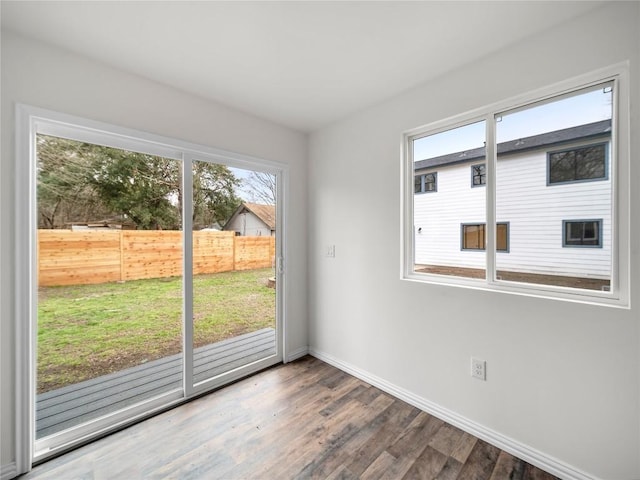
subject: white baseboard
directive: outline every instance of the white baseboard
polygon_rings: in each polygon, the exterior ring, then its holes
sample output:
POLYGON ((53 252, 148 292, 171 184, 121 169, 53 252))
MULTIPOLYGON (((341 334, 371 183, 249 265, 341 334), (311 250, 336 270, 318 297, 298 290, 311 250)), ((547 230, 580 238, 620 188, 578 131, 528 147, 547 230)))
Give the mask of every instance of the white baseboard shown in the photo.
POLYGON ((17 470, 17 466, 15 462, 0 466, 0 480, 9 480, 17 476, 18 474, 17 470))
POLYGON ((592 476, 511 438, 490 429, 428 400, 418 396, 383 379, 314 348, 310 346, 309 354, 384 391, 405 402, 422 410, 519 458, 564 480, 600 480, 592 476))
POLYGON ((291 362, 308 354, 309 353, 309 349, 307 346, 300 348, 293 351, 288 354, 286 360, 285 358, 284 362, 287 363, 291 362))

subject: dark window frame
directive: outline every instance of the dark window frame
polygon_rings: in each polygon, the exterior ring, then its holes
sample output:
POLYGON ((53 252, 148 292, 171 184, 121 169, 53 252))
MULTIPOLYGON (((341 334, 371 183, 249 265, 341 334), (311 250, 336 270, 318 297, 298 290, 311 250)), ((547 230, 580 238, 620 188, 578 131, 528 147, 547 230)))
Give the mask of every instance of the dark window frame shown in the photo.
POLYGON ((437 171, 433 172, 418 174, 414 175, 414 194, 434 193, 437 192, 437 176, 438 178, 437 171), (420 178, 420 191, 416 191, 416 183, 415 179, 420 178), (433 181, 427 182, 426 176, 433 176, 433 181), (433 184, 433 189, 429 190, 426 188, 428 184, 433 184))
MULTIPOLYGON (((603 219, 574 219, 570 220, 562 220, 562 248, 603 248, 603 240, 602 236, 603 230, 603 219), (595 223, 597 226, 597 244, 567 244, 567 226, 570 224, 578 224, 580 223, 584 224, 589 223, 595 223)), ((581 239, 584 241, 584 238, 581 239)))
POLYGON ((547 186, 563 185, 599 181, 605 181, 609 179, 609 141, 602 142, 599 142, 576 146, 559 150, 555 150, 547 152, 547 186), (588 149, 595 147, 603 147, 604 155, 603 161, 604 165, 604 176, 584 179, 577 179, 561 181, 551 181, 551 169, 552 155, 557 154, 588 149))
MULTIPOLYGON (((486 251, 486 223, 460 223, 460 247, 461 251, 486 251), (465 246, 465 228, 470 226, 483 227, 483 236, 482 240, 483 248, 471 248, 465 246)), ((510 253, 510 222, 496 222, 496 226, 504 226, 506 229, 506 246, 504 249, 500 249, 496 248, 496 252, 501 253, 510 253)), ((496 233, 496 246, 497 244, 497 231, 496 233)))
POLYGON ((473 188, 482 187, 486 186, 486 163, 480 163, 478 164, 471 165, 470 172, 471 170, 471 187, 473 188), (475 168, 483 166, 483 172, 478 175, 475 174, 475 168), (481 183, 475 184, 474 180, 477 176, 480 180, 481 183))

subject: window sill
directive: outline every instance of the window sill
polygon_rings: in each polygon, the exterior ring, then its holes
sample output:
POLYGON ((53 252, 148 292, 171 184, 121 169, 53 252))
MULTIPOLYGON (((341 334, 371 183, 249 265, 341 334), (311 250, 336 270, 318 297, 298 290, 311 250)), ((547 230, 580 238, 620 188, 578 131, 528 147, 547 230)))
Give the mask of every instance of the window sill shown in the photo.
POLYGON ((548 300, 564 301, 592 305, 626 309, 630 308, 628 300, 618 293, 614 292, 581 289, 566 287, 554 287, 543 285, 505 281, 504 280, 490 281, 483 279, 466 278, 410 272, 402 275, 401 280, 415 283, 469 289, 530 297, 548 300))

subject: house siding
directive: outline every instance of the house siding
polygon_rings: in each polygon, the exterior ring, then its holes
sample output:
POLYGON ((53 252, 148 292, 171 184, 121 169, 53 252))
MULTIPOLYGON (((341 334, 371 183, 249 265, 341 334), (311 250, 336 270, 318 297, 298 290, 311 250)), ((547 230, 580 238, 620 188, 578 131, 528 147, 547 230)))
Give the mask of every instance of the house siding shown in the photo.
MULTIPOLYGON (((500 156, 496 173, 496 222, 509 222, 509 252, 496 252, 496 270, 608 279, 611 273, 611 173, 603 180, 563 184, 547 185, 547 152, 558 148, 546 148, 539 150, 500 156), (602 247, 563 247, 563 220, 602 220, 602 247)), ((438 192, 414 196, 415 242, 415 263, 419 264, 474 268, 485 268, 485 251, 461 251, 460 238, 460 223, 485 223, 485 188, 470 187, 470 167, 478 161, 429 169, 419 173, 437 171, 439 178, 438 192)), ((576 142, 562 147, 569 148, 601 142, 600 141, 576 142)), ((607 161, 607 170, 611 168, 607 161)))
POLYGON ((225 230, 234 231, 243 236, 271 236, 272 234, 270 227, 263 222, 256 216, 250 212, 244 212, 234 217, 226 227, 225 225, 225 230))
POLYGON ((440 167, 419 173, 438 172, 438 192, 415 194, 414 199, 415 264, 452 266, 474 268, 485 268, 485 251, 461 251, 461 223, 484 223, 486 215, 485 195, 486 187, 471 187, 471 165, 479 162, 440 167))

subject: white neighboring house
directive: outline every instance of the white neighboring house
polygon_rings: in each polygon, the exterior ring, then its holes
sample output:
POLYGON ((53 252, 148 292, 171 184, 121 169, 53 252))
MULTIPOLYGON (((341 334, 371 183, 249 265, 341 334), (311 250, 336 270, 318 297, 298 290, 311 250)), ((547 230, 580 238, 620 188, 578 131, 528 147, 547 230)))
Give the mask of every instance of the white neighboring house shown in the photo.
POLYGON ((276 227, 276 218, 275 205, 268 205, 246 202, 238 207, 222 230, 229 231, 235 231, 237 236, 274 236, 276 227))
MULTIPOLYGON (((611 120, 605 120, 499 144, 496 176, 497 270, 550 275, 564 275, 587 278, 608 279, 611 274, 611 181, 610 152, 611 120)), ((414 162, 414 210, 415 264, 485 269, 485 167, 484 148, 470 150, 414 162)))

